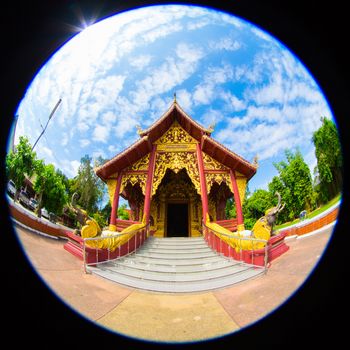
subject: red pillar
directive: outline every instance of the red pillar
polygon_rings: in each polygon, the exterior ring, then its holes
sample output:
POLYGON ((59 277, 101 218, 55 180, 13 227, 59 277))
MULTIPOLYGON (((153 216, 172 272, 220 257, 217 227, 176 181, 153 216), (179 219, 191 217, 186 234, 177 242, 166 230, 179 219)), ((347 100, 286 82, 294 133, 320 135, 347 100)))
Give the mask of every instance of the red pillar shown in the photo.
POLYGON ((231 168, 230 170, 230 177, 233 189, 235 204, 236 204, 237 220, 237 229, 238 231, 242 231, 245 229, 244 226, 244 222, 242 210, 241 202, 239 193, 236 179, 234 171, 231 168))
POLYGON ((202 206, 202 210, 203 220, 205 223, 207 214, 208 212, 209 214, 207 189, 205 176, 204 169, 203 157, 202 152, 200 145, 201 144, 197 144, 196 146, 198 165, 200 181, 201 192, 202 206))
POLYGON ((154 170, 155 166, 156 150, 156 145, 152 145, 152 150, 150 156, 148 171, 146 185, 145 191, 144 212, 144 216, 146 223, 149 223, 150 215, 151 196, 153 180, 154 170))
POLYGON ((113 199, 112 208, 111 212, 109 230, 112 231, 117 231, 116 221, 118 214, 119 198, 119 194, 121 185, 122 177, 122 172, 120 172, 117 179, 117 182, 113 199))

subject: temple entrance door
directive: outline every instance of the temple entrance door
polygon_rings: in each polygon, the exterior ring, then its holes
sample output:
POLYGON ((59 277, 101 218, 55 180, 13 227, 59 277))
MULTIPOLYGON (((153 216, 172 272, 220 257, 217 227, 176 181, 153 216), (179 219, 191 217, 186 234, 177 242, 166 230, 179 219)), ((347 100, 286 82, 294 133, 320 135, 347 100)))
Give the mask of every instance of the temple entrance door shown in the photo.
POLYGON ((167 226, 166 230, 167 234, 167 237, 189 237, 188 230, 188 222, 189 224, 188 215, 188 203, 168 203, 167 208, 167 226))

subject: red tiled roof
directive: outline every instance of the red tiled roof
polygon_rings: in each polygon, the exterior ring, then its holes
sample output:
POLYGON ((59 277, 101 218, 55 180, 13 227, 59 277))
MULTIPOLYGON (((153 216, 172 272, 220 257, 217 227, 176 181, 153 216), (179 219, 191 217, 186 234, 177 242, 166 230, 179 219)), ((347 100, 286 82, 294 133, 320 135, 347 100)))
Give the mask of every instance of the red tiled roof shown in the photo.
POLYGON ((257 167, 252 164, 210 137, 211 131, 205 128, 195 121, 174 101, 170 108, 158 120, 145 130, 139 132, 141 138, 101 166, 95 169, 96 174, 103 180, 107 179, 112 175, 131 165, 151 151, 152 144, 167 131, 176 119, 181 126, 194 138, 201 143, 202 150, 218 161, 230 168, 238 171, 244 175, 249 179, 255 174, 257 167))

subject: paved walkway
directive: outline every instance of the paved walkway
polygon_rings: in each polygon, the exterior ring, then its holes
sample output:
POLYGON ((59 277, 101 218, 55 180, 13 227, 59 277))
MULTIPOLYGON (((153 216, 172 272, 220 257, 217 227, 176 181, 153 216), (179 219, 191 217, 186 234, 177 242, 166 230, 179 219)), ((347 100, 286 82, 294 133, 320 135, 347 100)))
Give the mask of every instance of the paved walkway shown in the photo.
POLYGON ((234 332, 263 318, 286 300, 301 286, 312 270, 322 254, 332 232, 332 227, 303 239, 293 239, 287 242, 291 249, 273 262, 266 275, 223 289, 209 292, 185 294, 165 294, 141 291, 122 286, 94 275, 83 273, 82 262, 63 249, 64 240, 47 238, 27 231, 22 228, 17 228, 18 235, 26 253, 40 276, 55 293, 81 315, 120 334, 140 339, 153 340, 168 342, 181 342, 205 340, 234 332))

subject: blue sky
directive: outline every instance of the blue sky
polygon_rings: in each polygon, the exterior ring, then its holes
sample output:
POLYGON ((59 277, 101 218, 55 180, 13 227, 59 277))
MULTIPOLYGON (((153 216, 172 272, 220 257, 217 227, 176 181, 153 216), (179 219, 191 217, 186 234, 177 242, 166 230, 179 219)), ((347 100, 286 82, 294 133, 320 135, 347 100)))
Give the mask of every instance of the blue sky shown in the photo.
POLYGON ((321 126, 320 116, 333 118, 326 100, 316 82, 299 60, 285 47, 274 38, 254 25, 228 14, 201 7, 170 5, 148 7, 122 13, 89 26, 77 34, 52 56, 34 78, 16 112, 19 116, 15 137, 16 143, 20 135, 27 135, 33 145, 60 97, 61 103, 36 147, 38 157, 60 169, 70 178, 75 176, 82 157, 86 154, 95 157, 111 158, 135 141, 138 137, 136 126, 147 127, 168 110, 176 91, 178 104, 194 119, 206 127, 215 122, 214 138, 249 161, 258 155, 259 169, 249 183, 250 191, 266 187, 276 173, 273 163, 284 159, 284 150, 299 148, 312 172, 316 164, 313 145, 311 139, 312 133, 321 126))

